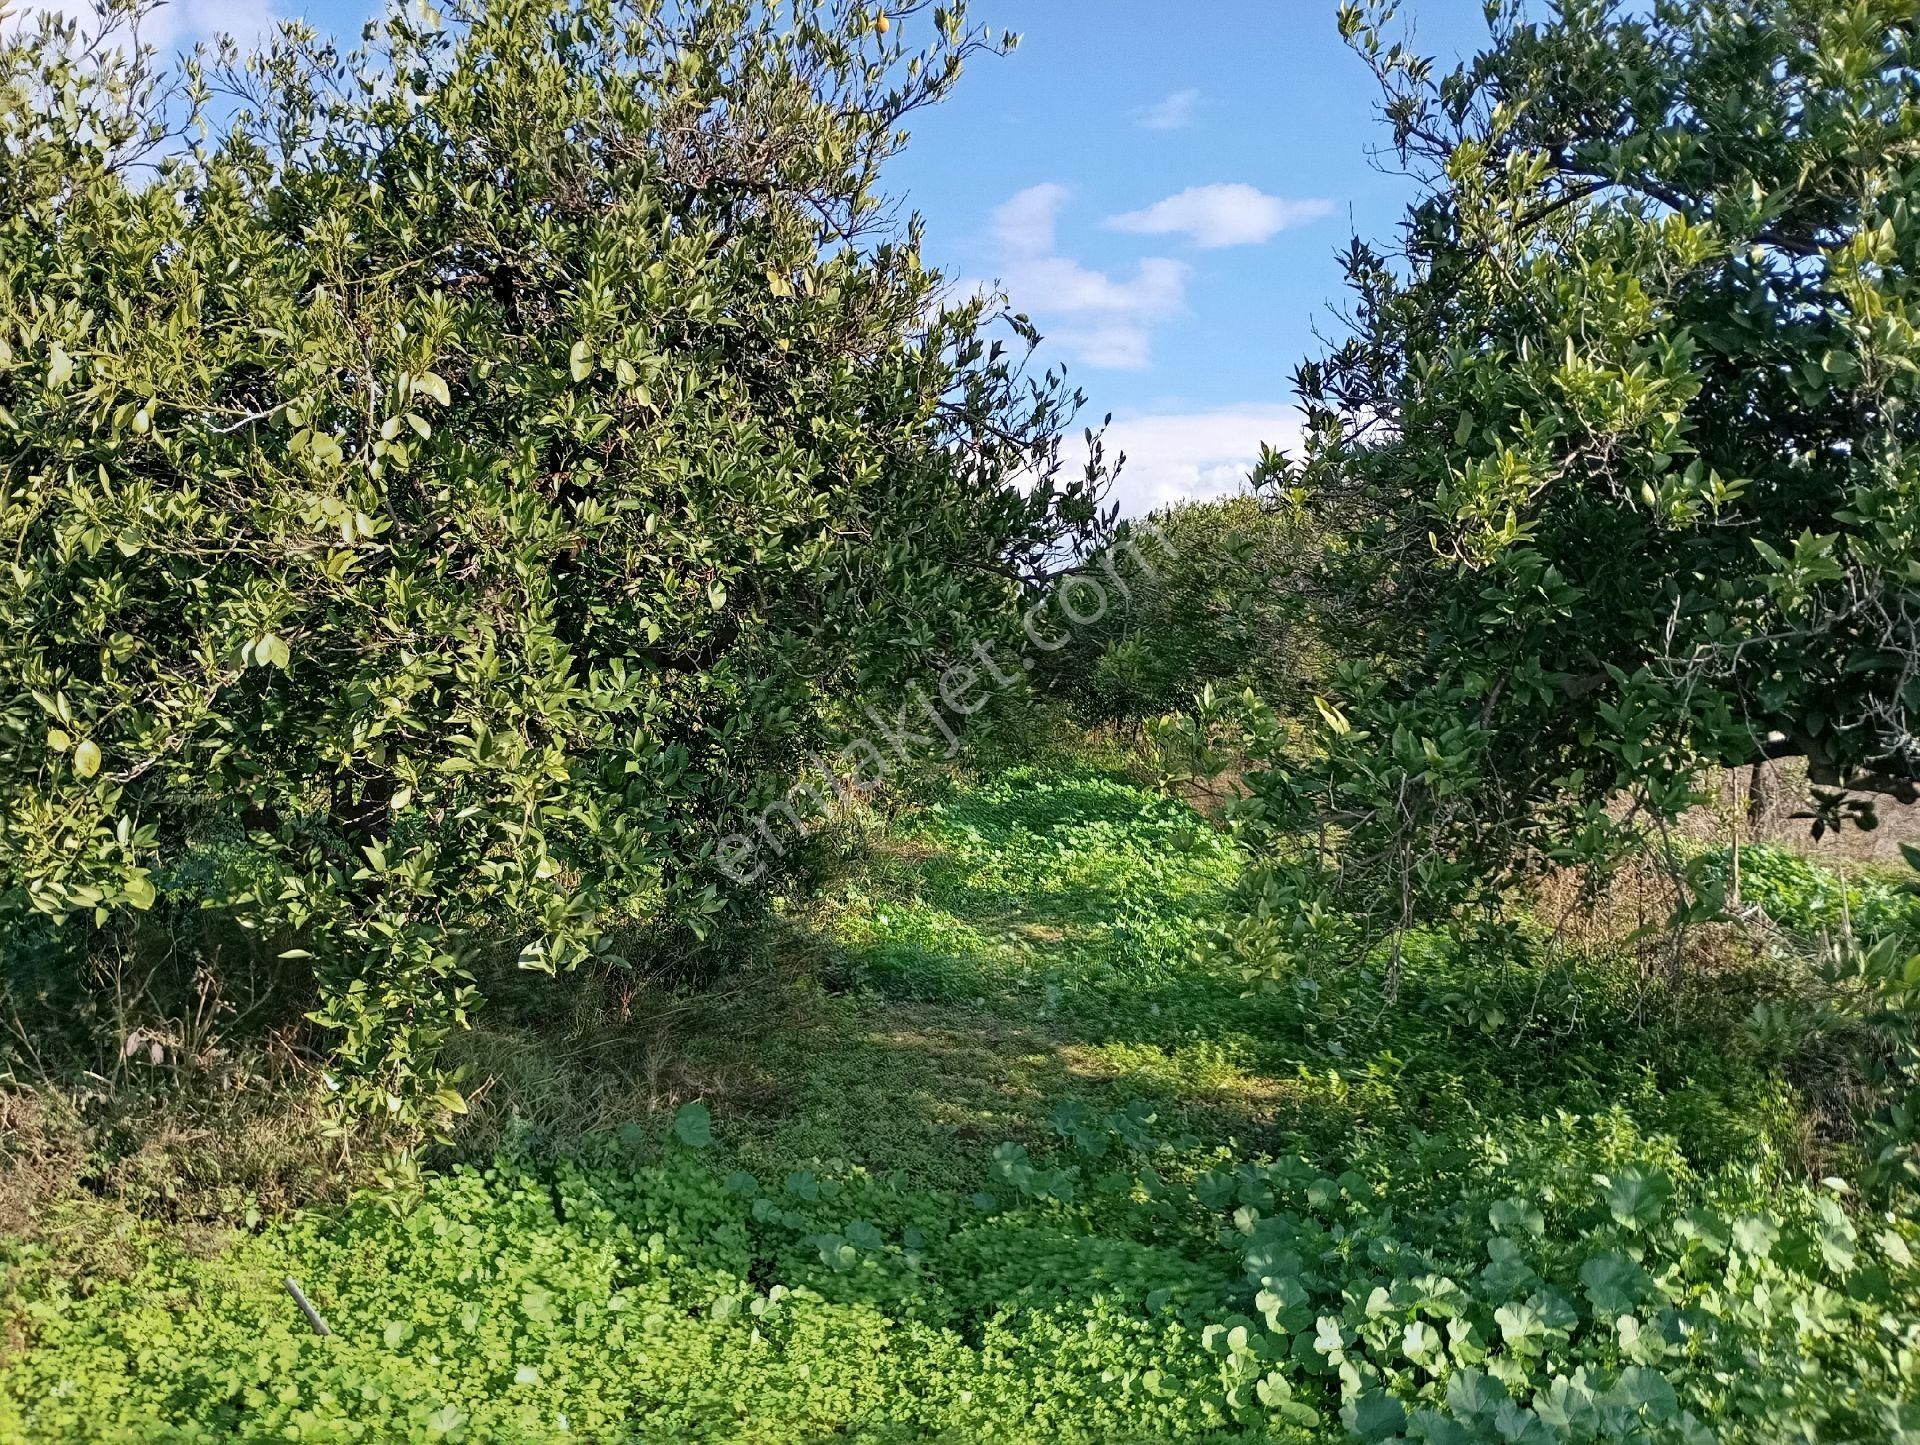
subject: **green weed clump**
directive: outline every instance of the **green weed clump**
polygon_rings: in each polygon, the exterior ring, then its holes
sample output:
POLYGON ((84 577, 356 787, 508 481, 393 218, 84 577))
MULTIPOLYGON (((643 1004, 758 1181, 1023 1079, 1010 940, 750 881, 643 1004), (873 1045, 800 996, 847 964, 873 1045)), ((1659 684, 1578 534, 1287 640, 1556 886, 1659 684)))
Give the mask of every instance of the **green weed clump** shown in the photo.
MULTIPOLYGON (((336 1218, 306 1217, 198 1259, 158 1240, 137 1243, 121 1276, 78 1287, 29 1251, 13 1258, 9 1286, 32 1347, 0 1374, 0 1435, 11 1440, 205 1441, 804 1440, 1308 1440, 1339 1436, 1443 1442, 1911 1439, 1920 1426, 1920 1270, 1913 1219, 1855 1212, 1840 1187, 1782 1186, 1762 1168, 1695 1173, 1669 1142, 1643 1135, 1623 1110, 1445 1137, 1331 1176, 1296 1155, 1189 1166, 1155 1136, 1151 1111, 1056 1108, 1048 1157, 1004 1146, 975 1194, 910 1189, 891 1179, 796 1170, 770 1181, 712 1164, 683 1142, 644 1164, 609 1147, 574 1163, 505 1162, 438 1175, 411 1213, 364 1206, 336 1218), (294 1273, 336 1331, 318 1338, 282 1290, 294 1273)), ((693 1105, 675 1133, 704 1148, 709 1118, 693 1105)))
MULTIPOLYGON (((1790 935, 1804 939, 1838 935, 1845 930, 1865 940, 1894 936, 1920 944, 1920 894, 1898 882, 1868 874, 1847 878, 1786 849, 1768 845, 1749 845, 1741 850, 1739 864, 1741 902, 1760 907, 1773 922, 1790 935)), ((1694 866, 1697 878, 1723 890, 1730 887, 1732 874, 1729 852, 1721 850, 1701 856, 1694 866)))

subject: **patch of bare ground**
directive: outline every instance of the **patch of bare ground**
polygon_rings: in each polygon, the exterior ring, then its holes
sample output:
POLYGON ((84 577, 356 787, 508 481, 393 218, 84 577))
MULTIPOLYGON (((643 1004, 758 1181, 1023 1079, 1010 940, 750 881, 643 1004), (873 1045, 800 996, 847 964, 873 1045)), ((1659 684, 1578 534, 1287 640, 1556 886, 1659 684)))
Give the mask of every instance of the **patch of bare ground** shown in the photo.
POLYGON ((1850 863, 1906 868, 1900 845, 1920 842, 1920 805, 1904 804, 1883 796, 1851 795, 1855 801, 1871 802, 1878 825, 1871 829, 1852 827, 1826 831, 1817 839, 1811 835, 1813 791, 1800 760, 1783 760, 1721 773, 1712 802, 1682 819, 1683 831, 1709 845, 1726 846, 1731 843, 1764 843, 1792 849, 1834 868, 1850 863))

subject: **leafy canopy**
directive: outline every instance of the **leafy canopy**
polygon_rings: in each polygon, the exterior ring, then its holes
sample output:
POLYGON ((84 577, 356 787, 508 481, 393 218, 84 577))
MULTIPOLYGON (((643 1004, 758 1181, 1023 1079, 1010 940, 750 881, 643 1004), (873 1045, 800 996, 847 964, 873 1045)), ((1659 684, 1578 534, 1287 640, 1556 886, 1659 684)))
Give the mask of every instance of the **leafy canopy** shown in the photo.
POLYGON ((1390 6, 1345 6, 1341 28, 1382 82, 1396 157, 1426 183, 1393 253, 1356 242, 1347 255, 1354 334, 1296 377, 1310 425, 1303 455, 1265 466, 1262 480, 1313 514, 1333 540, 1320 581, 1339 602, 1322 621, 1351 661, 1324 710, 1321 757, 1306 777, 1268 771, 1250 817, 1291 829, 1314 817, 1337 824, 1346 884, 1365 879, 1400 917, 1461 905, 1517 863, 1594 861, 1632 841, 1639 823, 1683 811, 1700 768, 1798 754, 1816 782, 1913 798, 1920 779, 1920 465, 1914 405, 1920 390, 1920 41, 1911 4, 1889 0, 1662 0, 1648 7, 1567 0, 1540 9, 1494 4, 1489 48, 1450 73, 1384 35, 1390 6), (1606 805, 1623 794, 1635 802, 1628 827, 1606 805))
POLYGON ((930 34, 917 51, 861 4, 507 0, 386 13, 350 54, 293 24, 260 56, 198 55, 174 78, 118 31, 44 15, 0 37, 0 554, 0 929, 74 948, 140 910, 212 910, 272 954, 312 968, 344 1096, 396 1112, 471 999, 464 971, 481 947, 551 970, 607 952, 611 924, 678 918, 701 930, 731 905, 711 867, 714 843, 782 787, 841 712, 916 675, 1011 612, 1023 577, 1096 520, 1092 480, 1055 481, 1056 434, 1075 401, 984 336, 986 302, 944 309, 914 221, 895 223, 875 183, 909 113, 947 94, 965 57, 989 44, 957 8, 899 18, 930 34))

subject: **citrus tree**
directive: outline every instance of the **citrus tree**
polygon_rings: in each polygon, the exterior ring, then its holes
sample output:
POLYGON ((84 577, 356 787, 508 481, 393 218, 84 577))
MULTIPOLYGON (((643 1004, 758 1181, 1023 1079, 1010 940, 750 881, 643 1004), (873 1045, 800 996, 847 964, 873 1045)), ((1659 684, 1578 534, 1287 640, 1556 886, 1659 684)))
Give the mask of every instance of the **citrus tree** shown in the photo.
POLYGON ((993 45, 958 8, 735 0, 498 0, 446 10, 394 7, 348 52, 296 24, 253 57, 227 46, 171 70, 135 43, 137 10, 7 26, 0 47, 0 934, 72 952, 141 911, 211 911, 311 976, 343 1099, 403 1114, 431 1076, 435 1044, 473 1002, 468 966, 486 948, 549 971, 606 953, 615 924, 671 918, 703 930, 732 905, 713 853, 862 699, 882 697, 1009 618, 1024 583, 1096 524, 1095 480, 1057 477, 1055 439, 1075 400, 986 335, 988 303, 952 307, 876 184, 911 112, 946 95, 968 54, 993 45))
POLYGON ((1287 583, 1297 576, 1309 545, 1292 511, 1268 507, 1251 494, 1175 504, 1134 525, 1091 558, 1085 574, 1103 587, 1100 613, 1074 630, 1074 645, 1043 656, 1035 680, 1066 700, 1077 720, 1132 729, 1184 704, 1208 683, 1249 685, 1275 700, 1290 700, 1317 660, 1312 639, 1301 629, 1306 600, 1287 583))
POLYGON ((1839 814, 1869 818, 1873 794, 1913 800, 1920 780, 1920 465, 1914 404, 1920 395, 1920 36, 1904 0, 1566 0, 1536 9, 1500 0, 1486 49, 1449 72, 1386 34, 1390 7, 1345 5, 1340 28, 1381 82, 1395 160, 1423 182, 1395 249, 1355 242, 1344 259, 1352 290, 1351 335, 1296 376, 1310 426, 1303 454, 1263 466, 1264 483, 1313 514, 1333 540, 1316 580, 1341 602, 1324 623, 1348 661, 1323 707, 1316 759, 1259 775, 1245 819, 1274 846, 1312 819, 1325 825, 1289 877, 1358 884, 1395 920, 1460 908, 1529 865, 1601 860, 1690 804, 1700 768, 1796 754, 1839 814))

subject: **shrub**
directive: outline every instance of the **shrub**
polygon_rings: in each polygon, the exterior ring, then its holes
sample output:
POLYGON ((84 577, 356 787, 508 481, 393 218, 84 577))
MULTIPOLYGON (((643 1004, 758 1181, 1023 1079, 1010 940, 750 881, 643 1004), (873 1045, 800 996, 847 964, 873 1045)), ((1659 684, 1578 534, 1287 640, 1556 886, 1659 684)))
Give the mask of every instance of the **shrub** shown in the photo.
POLYGON ((1154 515, 1092 558, 1087 575, 1103 584, 1105 605, 1096 620, 1076 630, 1073 645, 1045 656, 1035 678, 1067 699, 1077 719, 1092 725, 1135 726, 1185 704, 1207 683, 1252 686, 1275 700, 1292 700, 1320 659, 1305 625, 1306 602, 1298 589, 1309 551, 1302 521, 1249 495, 1209 501, 1176 503, 1154 515))
POLYGON ((0 184, 10 221, 0 233, 0 551, 0 930, 56 929, 69 951, 141 910, 207 911, 312 973, 343 1099, 400 1112, 473 1000, 464 962, 484 946, 552 971, 607 952, 613 924, 672 917, 701 932, 733 906, 713 868, 715 840, 781 787, 842 714, 1008 618, 1023 577, 1095 518, 1091 481, 1054 481, 1054 437, 1073 400, 984 338, 985 302, 941 310, 913 223, 892 227, 874 182, 907 113, 944 95, 983 38, 949 9, 920 53, 859 5, 507 0, 424 15, 396 6, 347 54, 296 24, 257 57, 198 55, 174 84, 150 54, 47 14, 0 37, 0 184))
POLYGON ((1914 409, 1920 391, 1914 90, 1920 34, 1903 0, 1682 0, 1642 8, 1589 0, 1533 9, 1517 1, 1490 5, 1491 43, 1450 72, 1382 33, 1392 5, 1343 5, 1341 28, 1381 81, 1397 154, 1424 185, 1395 250, 1356 241, 1346 257, 1355 330, 1296 378, 1309 425, 1301 457, 1270 460, 1260 480, 1298 492, 1329 541, 1325 579, 1349 624, 1314 767, 1288 757, 1255 780, 1266 822, 1331 824, 1342 886, 1397 923, 1482 903, 1529 865, 1603 862, 1638 843, 1640 822, 1685 811, 1702 767, 1802 755, 1814 783, 1914 797, 1920 778, 1914 409))

